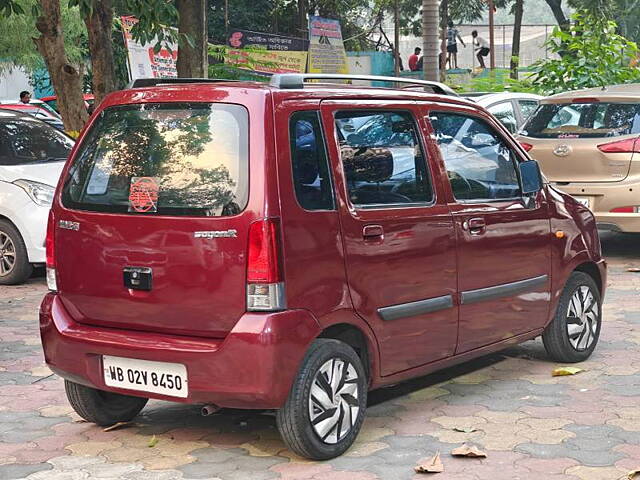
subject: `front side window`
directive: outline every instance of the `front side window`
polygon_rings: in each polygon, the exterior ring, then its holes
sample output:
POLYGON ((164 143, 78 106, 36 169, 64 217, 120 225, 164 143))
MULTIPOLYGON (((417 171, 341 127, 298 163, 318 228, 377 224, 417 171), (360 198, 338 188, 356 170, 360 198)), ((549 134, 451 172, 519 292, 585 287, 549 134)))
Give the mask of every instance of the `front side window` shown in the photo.
POLYGON ((298 202, 305 210, 329 210, 334 208, 333 193, 325 147, 318 112, 314 111, 306 111, 293 114, 290 120, 290 143, 294 188, 298 202))
POLYGON ((455 198, 462 201, 479 200, 492 200, 516 198, 520 196, 520 188, 516 166, 516 154, 495 131, 489 124, 482 119, 465 115, 449 113, 433 113, 430 118, 436 135, 437 143, 441 152, 455 198))
POLYGON ((83 141, 64 185, 62 197, 64 205, 70 208, 101 212, 157 215, 198 216, 227 216, 237 214, 245 208, 248 200, 248 114, 245 108, 237 105, 194 103, 187 104, 167 103, 114 106, 103 111, 83 141))
POLYGON ((527 122, 523 128, 523 135, 536 138, 590 138, 613 137, 640 133, 640 103, 617 103, 595 102, 593 103, 551 104, 543 104, 527 122))
POLYGON ((11 118, 4 119, 0 113, 0 165, 16 165, 57 161, 65 161, 74 145, 74 141, 61 132, 39 121, 26 118, 19 119, 11 118))
POLYGON ((340 143, 340 153, 350 199, 353 205, 363 207, 390 205, 424 204, 433 201, 433 192, 424 154, 420 143, 416 124, 411 114, 407 112, 389 111, 343 111, 336 114, 336 127, 340 143))

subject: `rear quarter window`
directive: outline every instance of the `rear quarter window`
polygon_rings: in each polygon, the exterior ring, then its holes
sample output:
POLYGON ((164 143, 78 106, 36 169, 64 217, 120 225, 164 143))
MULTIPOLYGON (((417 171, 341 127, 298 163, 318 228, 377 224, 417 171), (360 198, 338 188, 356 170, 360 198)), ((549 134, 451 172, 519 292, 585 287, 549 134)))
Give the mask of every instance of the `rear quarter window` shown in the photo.
POLYGON ((537 138, 588 138, 613 137, 640 133, 640 103, 617 103, 600 102, 596 103, 572 104, 542 104, 523 127, 522 134, 526 136, 537 138))
POLYGON ((118 106, 104 110, 85 138, 76 155, 63 188, 62 199, 64 205, 74 209, 113 213, 189 216, 230 216, 241 212, 246 206, 248 199, 248 112, 243 106, 228 104, 189 103, 185 104, 167 103, 118 106))

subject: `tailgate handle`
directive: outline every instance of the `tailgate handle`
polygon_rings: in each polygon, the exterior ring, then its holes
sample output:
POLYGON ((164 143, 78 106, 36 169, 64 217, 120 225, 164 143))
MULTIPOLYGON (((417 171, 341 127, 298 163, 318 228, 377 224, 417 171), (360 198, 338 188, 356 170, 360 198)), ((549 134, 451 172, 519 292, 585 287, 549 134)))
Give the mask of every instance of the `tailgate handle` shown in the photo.
POLYGON ((128 289, 150 291, 152 288, 152 269, 148 267, 125 267, 123 270, 124 287, 128 289))
POLYGON ((365 240, 369 240, 382 238, 384 234, 384 228, 380 225, 365 225, 363 229, 362 235, 365 240))

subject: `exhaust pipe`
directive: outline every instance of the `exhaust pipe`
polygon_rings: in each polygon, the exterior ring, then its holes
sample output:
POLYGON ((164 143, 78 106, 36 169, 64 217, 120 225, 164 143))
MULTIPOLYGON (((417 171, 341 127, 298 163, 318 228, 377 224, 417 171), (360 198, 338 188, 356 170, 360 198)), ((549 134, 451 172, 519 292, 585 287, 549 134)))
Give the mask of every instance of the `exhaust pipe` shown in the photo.
POLYGON ((213 414, 219 411, 220 409, 221 408, 213 404, 207 404, 202 407, 201 411, 201 415, 204 416, 208 416, 213 414))

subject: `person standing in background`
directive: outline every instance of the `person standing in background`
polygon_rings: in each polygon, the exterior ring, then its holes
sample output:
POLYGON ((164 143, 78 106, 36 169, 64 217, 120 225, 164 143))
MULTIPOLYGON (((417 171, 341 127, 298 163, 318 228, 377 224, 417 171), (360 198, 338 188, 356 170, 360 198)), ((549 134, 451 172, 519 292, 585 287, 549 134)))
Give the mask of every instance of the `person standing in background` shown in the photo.
POLYGON ((408 63, 409 69, 412 71, 416 71, 418 70, 418 66, 419 56, 421 52, 421 48, 417 47, 416 47, 413 54, 409 56, 408 63))
POLYGON ((476 53, 476 56, 479 62, 481 68, 486 68, 485 64, 484 59, 490 52, 489 44, 485 39, 479 36, 477 30, 473 30, 472 33, 473 41, 476 53))
POLYGON ((447 62, 450 68, 458 69, 457 58, 457 54, 458 50, 457 45, 457 40, 459 39, 463 47, 467 47, 466 46, 458 30, 454 25, 452 20, 448 20, 447 37, 447 62))
POLYGON ((24 91, 20 92, 20 102, 25 104, 29 104, 31 99, 31 95, 29 91, 24 91))

